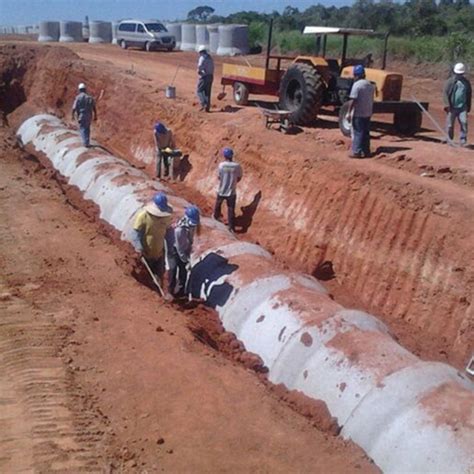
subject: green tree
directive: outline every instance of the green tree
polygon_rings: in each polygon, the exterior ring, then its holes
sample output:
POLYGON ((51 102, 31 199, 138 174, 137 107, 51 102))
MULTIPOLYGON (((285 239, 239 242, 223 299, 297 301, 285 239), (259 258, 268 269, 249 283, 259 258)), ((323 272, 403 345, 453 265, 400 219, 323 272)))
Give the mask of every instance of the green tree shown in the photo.
POLYGON ((188 12, 187 19, 193 21, 202 22, 207 21, 210 16, 215 12, 214 8, 213 8, 209 6, 199 6, 188 12))

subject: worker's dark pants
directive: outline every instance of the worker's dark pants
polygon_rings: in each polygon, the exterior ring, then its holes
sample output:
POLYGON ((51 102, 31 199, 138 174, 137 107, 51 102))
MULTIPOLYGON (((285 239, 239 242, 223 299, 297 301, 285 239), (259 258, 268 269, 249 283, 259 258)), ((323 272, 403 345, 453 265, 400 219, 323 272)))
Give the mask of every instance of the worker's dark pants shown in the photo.
POLYGON ((211 95, 213 79, 213 75, 208 75, 204 76, 200 76, 197 87, 197 94, 200 101, 201 106, 205 108, 209 112, 211 105, 211 95))
POLYGON ((162 286, 165 269, 165 265, 164 256, 161 257, 157 259, 146 258, 146 260, 152 271, 156 276, 162 286))
POLYGON ((169 293, 174 296, 185 296, 186 288, 187 272, 186 263, 182 261, 176 251, 175 249, 172 254, 168 257, 169 273, 169 293), (177 287, 179 283, 179 289, 177 287))
POLYGON ((217 197, 214 210, 214 218, 217 219, 221 216, 221 209, 223 201, 226 201, 227 205, 228 213, 228 227, 232 230, 234 230, 235 211, 236 201, 236 194, 229 196, 222 196, 218 194, 217 197))
POLYGON ((79 123, 79 130, 80 134, 83 144, 86 148, 90 146, 90 123, 86 124, 82 123, 79 123))
POLYGON ((165 177, 169 176, 170 166, 170 155, 161 150, 158 150, 157 155, 156 175, 159 179, 160 178, 162 177, 162 169, 164 166, 164 174, 163 174, 165 177))
POLYGON ((370 117, 353 117, 352 124, 352 155, 363 155, 367 157, 370 156, 370 117))

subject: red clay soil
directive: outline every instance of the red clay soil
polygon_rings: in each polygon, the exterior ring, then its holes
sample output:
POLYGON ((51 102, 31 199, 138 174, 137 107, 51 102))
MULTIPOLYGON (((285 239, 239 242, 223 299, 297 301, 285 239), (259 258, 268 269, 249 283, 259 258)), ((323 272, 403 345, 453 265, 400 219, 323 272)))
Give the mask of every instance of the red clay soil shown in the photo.
MULTIPOLYGON (((472 352, 474 266, 473 212, 474 156, 473 150, 453 148, 440 144, 433 131, 427 130, 415 138, 397 138, 386 123, 375 123, 373 147, 378 152, 373 160, 347 160, 349 142, 337 131, 335 118, 325 114, 315 125, 289 136, 264 128, 259 110, 255 107, 235 108, 229 96, 208 114, 197 113, 195 94, 195 55, 191 53, 153 54, 137 51, 123 51, 111 45, 72 45, 67 48, 24 44, 3 46, 0 58, 1 68, 15 71, 14 78, 22 84, 27 101, 8 118, 15 125, 35 111, 52 112, 68 118, 77 83, 84 80, 98 99, 99 118, 92 133, 107 148, 153 174, 152 125, 159 118, 174 129, 179 145, 190 157, 176 187, 177 192, 199 204, 207 213, 211 212, 216 184, 215 173, 220 150, 224 145, 233 146, 244 169, 245 176, 239 187, 237 230, 244 239, 261 244, 286 266, 329 279, 326 284, 337 300, 346 306, 364 309, 382 318, 405 347, 424 358, 447 361, 459 367, 464 366, 472 352), (164 89, 180 65, 176 84, 179 97, 173 101, 164 99, 164 89), (80 60, 72 50, 85 59, 80 60)), ((414 92, 420 100, 432 101, 430 109, 439 121, 442 117, 440 97, 441 81, 408 77, 405 82, 407 97, 414 92)))
POLYGON ((76 195, 33 157, 18 149, 11 130, 4 126, 0 131, 0 222, 0 312, 2 316, 0 331, 0 389, 2 429, 0 435, 0 471, 5 472, 33 471, 94 472, 325 472, 377 471, 375 467, 357 447, 331 435, 337 428, 325 414, 325 406, 305 399, 301 394, 287 393, 284 387, 273 387, 245 366, 260 370, 257 358, 243 351, 239 342, 216 325, 212 311, 198 307, 187 309, 164 304, 157 294, 129 276, 131 261, 126 245, 117 246, 105 228, 95 221, 93 206, 85 213, 76 209, 76 195), (304 408, 303 417, 289 407, 304 408), (228 357, 213 348, 215 343, 228 357))

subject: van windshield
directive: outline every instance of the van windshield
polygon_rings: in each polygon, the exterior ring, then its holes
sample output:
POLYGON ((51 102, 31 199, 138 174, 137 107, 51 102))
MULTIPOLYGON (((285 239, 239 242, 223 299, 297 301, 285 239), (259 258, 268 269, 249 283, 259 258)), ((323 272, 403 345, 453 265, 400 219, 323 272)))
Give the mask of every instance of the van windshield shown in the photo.
POLYGON ((167 31, 163 24, 157 23, 148 23, 146 24, 145 25, 147 30, 150 32, 158 33, 167 31))

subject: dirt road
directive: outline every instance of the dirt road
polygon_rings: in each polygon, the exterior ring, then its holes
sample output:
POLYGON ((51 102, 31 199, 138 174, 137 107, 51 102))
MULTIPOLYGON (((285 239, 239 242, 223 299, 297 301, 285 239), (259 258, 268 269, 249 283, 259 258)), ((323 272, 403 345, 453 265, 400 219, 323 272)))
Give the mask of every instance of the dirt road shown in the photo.
POLYGON ((2 316, 0 330, 0 418, 2 426, 0 437, 0 471, 5 472, 65 472, 290 472, 346 472, 375 470, 359 449, 319 430, 308 420, 281 402, 254 373, 229 360, 195 338, 188 328, 194 319, 192 311, 187 314, 163 304, 157 294, 130 277, 126 253, 116 247, 108 237, 98 233, 99 227, 71 205, 61 188, 40 165, 17 148, 11 130, 0 127, 0 236, 0 304, 2 316))

